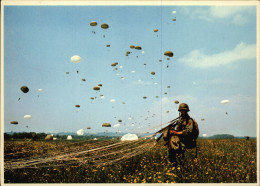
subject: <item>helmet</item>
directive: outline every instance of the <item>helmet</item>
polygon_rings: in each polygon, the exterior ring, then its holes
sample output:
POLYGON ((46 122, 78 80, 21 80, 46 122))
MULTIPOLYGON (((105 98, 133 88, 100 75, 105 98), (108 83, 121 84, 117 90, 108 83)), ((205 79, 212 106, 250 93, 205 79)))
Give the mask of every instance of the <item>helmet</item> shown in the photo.
POLYGON ((178 111, 188 111, 186 112, 190 111, 189 108, 189 106, 185 103, 181 103, 179 106, 178 111))

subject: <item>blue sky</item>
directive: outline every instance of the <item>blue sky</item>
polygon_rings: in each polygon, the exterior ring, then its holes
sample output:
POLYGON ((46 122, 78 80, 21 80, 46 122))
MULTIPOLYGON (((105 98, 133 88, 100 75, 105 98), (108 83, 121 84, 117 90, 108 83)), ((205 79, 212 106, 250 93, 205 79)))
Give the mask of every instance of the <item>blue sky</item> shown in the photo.
POLYGON ((201 135, 228 134, 239 136, 256 136, 257 119, 256 112, 256 86, 257 82, 256 37, 256 6, 233 6, 229 7, 217 6, 4 6, 4 132, 10 132, 32 131, 49 133, 60 132, 75 132, 82 128, 88 133, 105 132, 120 132, 142 133, 155 131, 156 125, 158 129, 166 122, 178 116, 177 105, 173 101, 186 102, 190 107, 190 116, 198 121, 201 135), (83 60, 79 63, 72 63, 70 59, 73 55, 79 55, 83 60), (164 54, 165 51, 172 51, 175 55, 168 60, 164 54), (25 94, 19 88, 25 84, 31 90, 25 94), (104 122, 111 123, 112 128, 105 128, 101 126, 104 122), (101 91, 94 91, 93 87, 102 83, 101 91), (141 46, 142 50, 130 49, 130 45, 141 46), (103 29, 99 26, 103 23, 108 23, 109 29, 103 29), (99 24, 94 27, 90 26, 90 21, 95 21, 99 24), (220 104, 223 99, 228 99, 230 104, 220 104), (18 125, 9 124, 12 120, 19 121, 18 125), (110 65, 115 62, 119 62, 116 69, 110 65), (31 119, 26 119, 23 115, 32 115, 31 119), (118 123, 122 124, 116 128, 112 126, 118 123), (75 108, 76 104, 80 104, 80 108, 75 108), (132 52, 127 56, 125 55, 127 51, 132 52), (37 90, 43 88, 43 93, 37 90), (149 73, 156 72, 155 76, 149 73), (99 95, 104 95, 103 100, 99 95), (93 101, 90 97, 96 97, 93 101), (153 31, 158 28, 158 32, 153 31), (115 102, 110 101, 115 98, 115 102))

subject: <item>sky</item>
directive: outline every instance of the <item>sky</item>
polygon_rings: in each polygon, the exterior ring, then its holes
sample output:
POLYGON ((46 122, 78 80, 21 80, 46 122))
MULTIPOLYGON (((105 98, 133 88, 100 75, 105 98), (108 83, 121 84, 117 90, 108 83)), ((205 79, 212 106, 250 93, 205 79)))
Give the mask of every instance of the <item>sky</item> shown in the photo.
POLYGON ((257 122, 257 96, 256 19, 257 13, 256 6, 177 6, 168 6, 4 6, 4 76, 4 128, 4 132, 43 132, 47 133, 68 132, 76 132, 82 128, 86 134, 101 132, 117 132, 141 134, 158 130, 171 120, 179 116, 177 100, 181 103, 188 103, 190 110, 189 115, 198 121, 200 131, 200 135, 209 136, 217 134, 231 134, 237 136, 256 136, 257 122), (73 55, 79 55, 82 61, 78 63, 70 61, 73 55), (19 89, 23 86, 29 87, 29 93, 24 93, 19 89), (163 55, 167 51, 172 51, 175 55, 171 57, 163 55), (142 46, 142 50, 132 49, 129 45, 142 46), (109 24, 109 29, 100 28, 102 23, 109 24), (97 84, 102 84, 99 91, 92 90, 97 84), (102 123, 110 123, 112 127, 102 127, 102 123), (91 21, 96 21, 98 26, 90 26, 91 21), (229 104, 221 104, 221 100, 229 100, 229 104), (11 121, 18 121, 18 125, 10 124, 11 121), (119 64, 115 67, 110 65, 115 62, 119 64), (23 118, 29 114, 32 118, 23 118), (127 57, 126 51, 131 52, 127 57), (158 28, 158 32, 153 31, 158 28), (150 74, 155 71, 155 75, 150 74))

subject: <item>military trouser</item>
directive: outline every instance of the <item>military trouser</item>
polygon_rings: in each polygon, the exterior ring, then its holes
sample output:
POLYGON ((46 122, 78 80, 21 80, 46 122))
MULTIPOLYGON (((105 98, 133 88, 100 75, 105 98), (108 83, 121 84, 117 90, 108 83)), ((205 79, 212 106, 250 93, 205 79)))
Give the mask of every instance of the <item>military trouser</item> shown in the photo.
POLYGON ((183 156, 185 151, 185 147, 184 143, 182 143, 179 137, 174 135, 172 136, 171 136, 168 142, 169 154, 168 153, 169 161, 172 162, 176 162, 176 154, 179 154, 183 156))

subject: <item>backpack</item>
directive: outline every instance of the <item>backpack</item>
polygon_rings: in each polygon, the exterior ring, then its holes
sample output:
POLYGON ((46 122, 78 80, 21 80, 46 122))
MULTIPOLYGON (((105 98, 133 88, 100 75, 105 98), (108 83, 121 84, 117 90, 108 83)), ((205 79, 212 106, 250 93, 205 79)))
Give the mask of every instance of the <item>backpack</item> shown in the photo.
POLYGON ((199 134, 199 130, 197 121, 195 119, 191 118, 193 122, 193 129, 192 134, 192 138, 196 140, 198 138, 199 134))

